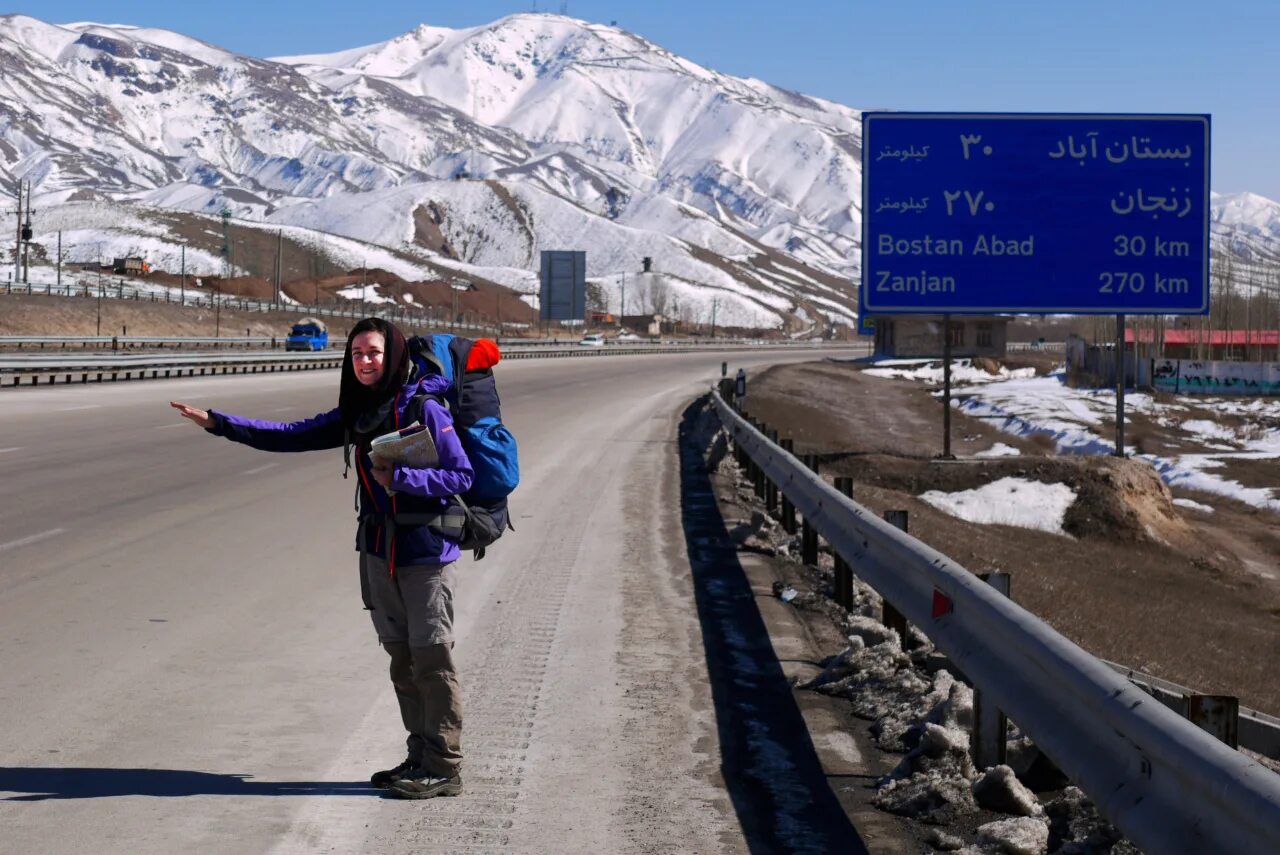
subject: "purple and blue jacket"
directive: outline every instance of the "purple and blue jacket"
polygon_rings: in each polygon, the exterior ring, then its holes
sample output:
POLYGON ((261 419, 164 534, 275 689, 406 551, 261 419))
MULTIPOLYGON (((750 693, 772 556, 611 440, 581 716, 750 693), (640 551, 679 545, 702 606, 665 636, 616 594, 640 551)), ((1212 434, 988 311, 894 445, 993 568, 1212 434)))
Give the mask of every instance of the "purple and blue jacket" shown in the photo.
MULTIPOLYGON (((460 557, 458 542, 423 525, 396 524, 388 530, 387 522, 399 516, 440 515, 448 506, 450 497, 466 492, 473 482, 473 469, 454 428, 450 412, 433 396, 422 399, 421 423, 428 427, 440 458, 437 468, 395 466, 391 485, 396 495, 390 495, 372 478, 372 463, 365 449, 355 449, 355 466, 358 477, 358 504, 361 523, 357 536, 356 550, 374 554, 388 561, 390 567, 429 564, 448 564, 460 557)), ((299 452, 343 447, 346 433, 337 408, 309 419, 288 423, 255 420, 210 410, 215 425, 208 432, 266 451, 299 452)), ((419 415, 408 411, 415 395, 443 396, 450 382, 438 374, 413 379, 400 390, 393 405, 390 431, 411 425, 419 415)))

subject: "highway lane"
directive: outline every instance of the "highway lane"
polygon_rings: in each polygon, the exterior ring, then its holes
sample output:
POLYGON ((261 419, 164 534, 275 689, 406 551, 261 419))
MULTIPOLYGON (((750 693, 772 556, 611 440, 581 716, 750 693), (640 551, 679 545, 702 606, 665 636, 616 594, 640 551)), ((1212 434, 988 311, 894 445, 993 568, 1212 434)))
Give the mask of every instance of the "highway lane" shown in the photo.
POLYGON ((680 525, 675 427, 683 404, 717 376, 722 358, 734 368, 816 358, 814 354, 734 353, 511 362, 498 367, 506 420, 520 440, 523 483, 512 500, 516 527, 479 564, 464 558, 458 613, 458 653, 467 699, 465 797, 417 804, 383 799, 365 785, 369 772, 399 760, 404 747, 382 654, 359 602, 353 545, 352 481, 342 481, 340 451, 273 456, 203 435, 166 406, 170 398, 281 421, 313 415, 336 401, 336 371, 6 391, 0 403, 0 804, 3 851, 198 852, 745 851, 747 846, 720 777, 714 719, 680 525))

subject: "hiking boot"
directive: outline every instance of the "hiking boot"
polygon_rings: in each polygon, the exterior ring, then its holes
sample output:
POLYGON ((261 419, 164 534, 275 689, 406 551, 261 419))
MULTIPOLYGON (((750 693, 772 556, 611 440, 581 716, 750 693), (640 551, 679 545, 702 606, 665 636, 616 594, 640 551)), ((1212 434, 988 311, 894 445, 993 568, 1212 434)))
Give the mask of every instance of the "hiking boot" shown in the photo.
POLYGON ((422 768, 414 768, 406 771, 391 787, 390 794, 404 799, 425 799, 440 796, 456 796, 462 794, 463 786, 461 776, 456 773, 448 778, 435 775, 422 768))
POLYGON ((405 773, 413 769, 415 765, 411 758, 406 758, 402 763, 391 769, 375 772, 370 779, 371 785, 379 789, 388 789, 405 775, 405 773))

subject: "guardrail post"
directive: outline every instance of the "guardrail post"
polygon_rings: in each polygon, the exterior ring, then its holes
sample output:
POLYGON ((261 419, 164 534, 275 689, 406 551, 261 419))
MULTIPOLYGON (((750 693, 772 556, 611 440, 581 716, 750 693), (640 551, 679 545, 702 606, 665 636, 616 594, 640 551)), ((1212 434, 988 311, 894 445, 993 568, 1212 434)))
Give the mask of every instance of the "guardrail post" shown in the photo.
MULTIPOLYGON (((975 767, 979 770, 1006 763, 1006 739, 1007 721, 1004 713, 986 700, 980 688, 976 684, 973 688, 973 728, 970 751, 975 767)), ((979 578, 1006 597, 1010 597, 1011 577, 1007 572, 979 573, 979 578)))
MULTIPOLYGON (((794 535, 797 529, 795 507, 784 492, 781 498, 781 520, 784 531, 789 534, 794 535)), ((788 437, 779 441, 780 448, 789 453, 794 453, 794 441, 788 437)))
MULTIPOLYGON (((818 559, 818 534, 807 517, 803 517, 801 533, 801 559, 803 563, 816 566, 818 559)), ((803 455, 803 464, 815 473, 819 472, 819 460, 816 452, 803 455)))
MULTIPOLYGON (((908 641, 908 624, 904 615, 886 599, 882 598, 882 623, 888 628, 896 631, 899 635, 903 651, 907 649, 908 641)), ((909 524, 907 510, 885 510, 882 518, 891 525, 904 532, 908 532, 909 524)))
MULTIPOLYGON (((766 510, 768 514, 773 515, 777 511, 779 490, 776 484, 765 475, 765 494, 766 510)), ((771 429, 766 431, 766 436, 775 447, 777 445, 778 437, 778 431, 771 429)))
MULTIPOLYGON (((766 494, 766 480, 763 469, 759 462, 753 459, 752 463, 753 483, 753 487, 756 497, 763 500, 766 494)), ((767 425, 761 421, 758 422, 753 419, 752 424, 760 433, 767 433, 767 425)))
POLYGON ((1198 727, 1234 749, 1238 749, 1238 734, 1239 700, 1235 696, 1190 694, 1186 696, 1186 717, 1198 727))
MULTIPOLYGON (((835 553, 835 599, 838 605, 847 610, 853 607, 853 592, 852 571, 849 565, 839 553, 835 553)), ((835 480, 835 489, 846 497, 853 498, 853 478, 846 476, 837 476, 835 480)))
POLYGON ((117 336, 112 336, 112 351, 119 351, 119 344, 117 336))

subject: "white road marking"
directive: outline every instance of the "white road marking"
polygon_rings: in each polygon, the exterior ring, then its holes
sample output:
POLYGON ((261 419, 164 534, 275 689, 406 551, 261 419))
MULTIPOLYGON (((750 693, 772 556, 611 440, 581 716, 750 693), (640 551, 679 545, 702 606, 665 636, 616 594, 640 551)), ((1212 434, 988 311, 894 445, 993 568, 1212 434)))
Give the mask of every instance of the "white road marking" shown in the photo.
POLYGON ((57 409, 56 412, 69 412, 83 410, 102 408, 102 405, 95 404, 85 405, 57 409))
POLYGON ((0 544, 0 552, 10 549, 23 546, 53 537, 65 531, 63 528, 57 528, 48 531, 0 544))
POLYGON ((0 448, 0 453, 6 453, 13 452, 21 450, 21 447, 10 447, 8 448, 0 448))
POLYGON ((255 468, 242 473, 242 475, 254 475, 279 465, 280 464, 272 462, 255 468))
POLYGON ((184 421, 182 422, 167 424, 155 427, 155 429, 167 429, 186 426, 187 423, 184 421))

